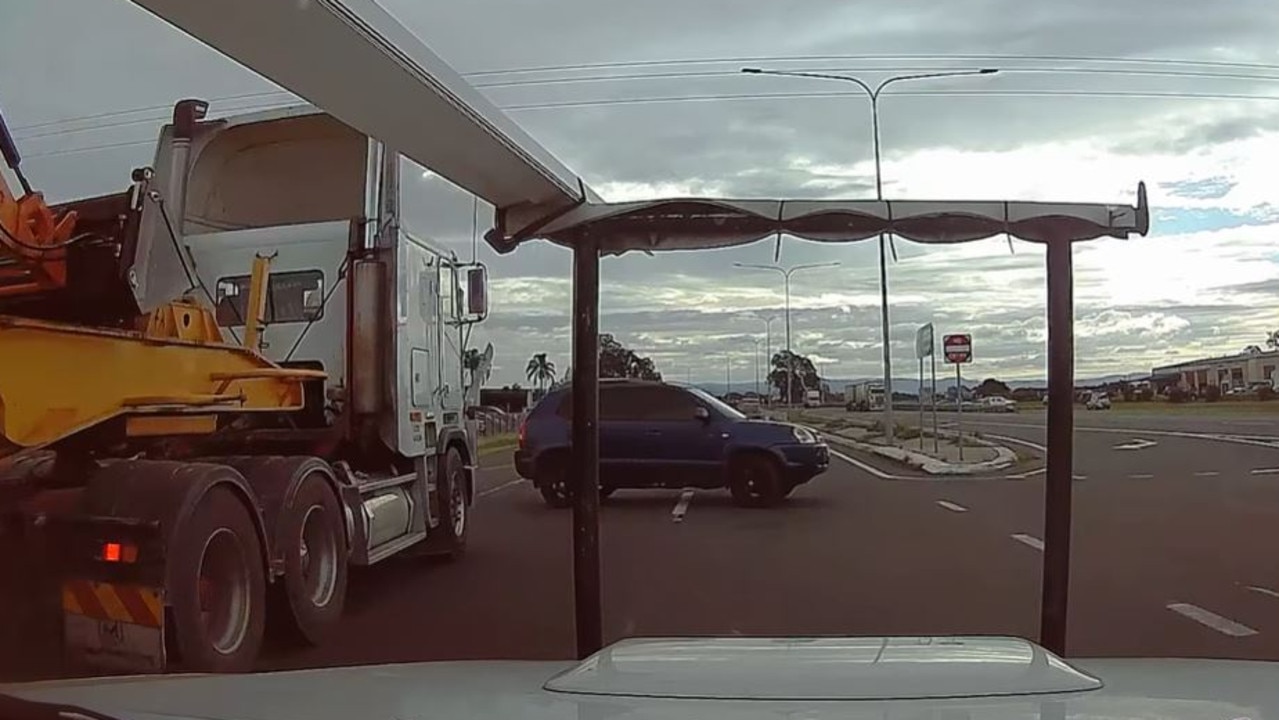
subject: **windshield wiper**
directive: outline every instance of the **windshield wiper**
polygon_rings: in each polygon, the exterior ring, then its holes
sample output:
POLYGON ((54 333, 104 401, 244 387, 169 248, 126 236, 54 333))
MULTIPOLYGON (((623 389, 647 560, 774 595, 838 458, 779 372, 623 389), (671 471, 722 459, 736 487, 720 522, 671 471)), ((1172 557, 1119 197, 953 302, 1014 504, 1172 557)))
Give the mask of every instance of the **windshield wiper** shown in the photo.
POLYGON ((47 702, 29 700, 0 692, 0 720, 120 720, 116 717, 78 706, 47 702))

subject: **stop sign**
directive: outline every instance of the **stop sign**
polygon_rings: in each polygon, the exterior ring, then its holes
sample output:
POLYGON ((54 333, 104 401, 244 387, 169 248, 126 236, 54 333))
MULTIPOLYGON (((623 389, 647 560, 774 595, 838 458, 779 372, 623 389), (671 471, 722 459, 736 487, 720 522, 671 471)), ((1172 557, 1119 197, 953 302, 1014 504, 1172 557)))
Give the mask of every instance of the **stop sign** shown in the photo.
POLYGON ((943 352, 946 362, 954 364, 959 364, 971 362, 972 356, 971 334, 950 334, 943 337, 943 352))

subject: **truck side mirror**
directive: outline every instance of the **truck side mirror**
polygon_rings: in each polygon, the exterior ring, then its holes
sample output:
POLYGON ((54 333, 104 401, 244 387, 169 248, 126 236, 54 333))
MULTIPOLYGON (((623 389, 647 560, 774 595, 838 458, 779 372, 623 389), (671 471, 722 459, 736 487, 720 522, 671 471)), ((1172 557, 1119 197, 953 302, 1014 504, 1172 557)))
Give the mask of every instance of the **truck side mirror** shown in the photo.
POLYGON ((467 290, 467 315, 477 320, 481 320, 487 316, 488 308, 487 285, 487 268, 483 265, 478 265, 468 269, 466 274, 467 290))

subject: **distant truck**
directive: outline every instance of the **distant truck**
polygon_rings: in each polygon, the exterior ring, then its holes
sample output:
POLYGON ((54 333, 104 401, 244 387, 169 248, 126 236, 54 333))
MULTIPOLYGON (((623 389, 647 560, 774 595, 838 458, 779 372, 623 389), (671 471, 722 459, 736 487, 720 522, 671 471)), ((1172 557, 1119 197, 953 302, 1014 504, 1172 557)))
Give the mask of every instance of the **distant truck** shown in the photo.
POLYGON ((808 390, 805 392, 804 403, 805 407, 812 408, 820 407, 822 403, 822 394, 820 390, 808 390))
POLYGON ((866 381, 846 386, 845 391, 845 406, 848 411, 866 411, 882 409, 884 403, 884 392, 882 382, 866 381))

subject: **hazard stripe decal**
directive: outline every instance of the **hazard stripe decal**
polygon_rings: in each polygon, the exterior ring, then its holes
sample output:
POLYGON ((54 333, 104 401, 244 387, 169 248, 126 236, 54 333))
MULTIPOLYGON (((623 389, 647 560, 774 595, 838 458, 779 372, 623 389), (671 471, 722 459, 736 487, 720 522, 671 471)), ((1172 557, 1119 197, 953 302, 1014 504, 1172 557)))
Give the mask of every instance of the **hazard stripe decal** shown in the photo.
POLYGON ((153 627, 162 627, 163 607, 159 591, 145 587, 76 580, 65 582, 62 589, 63 611, 95 619, 122 622, 153 627))

